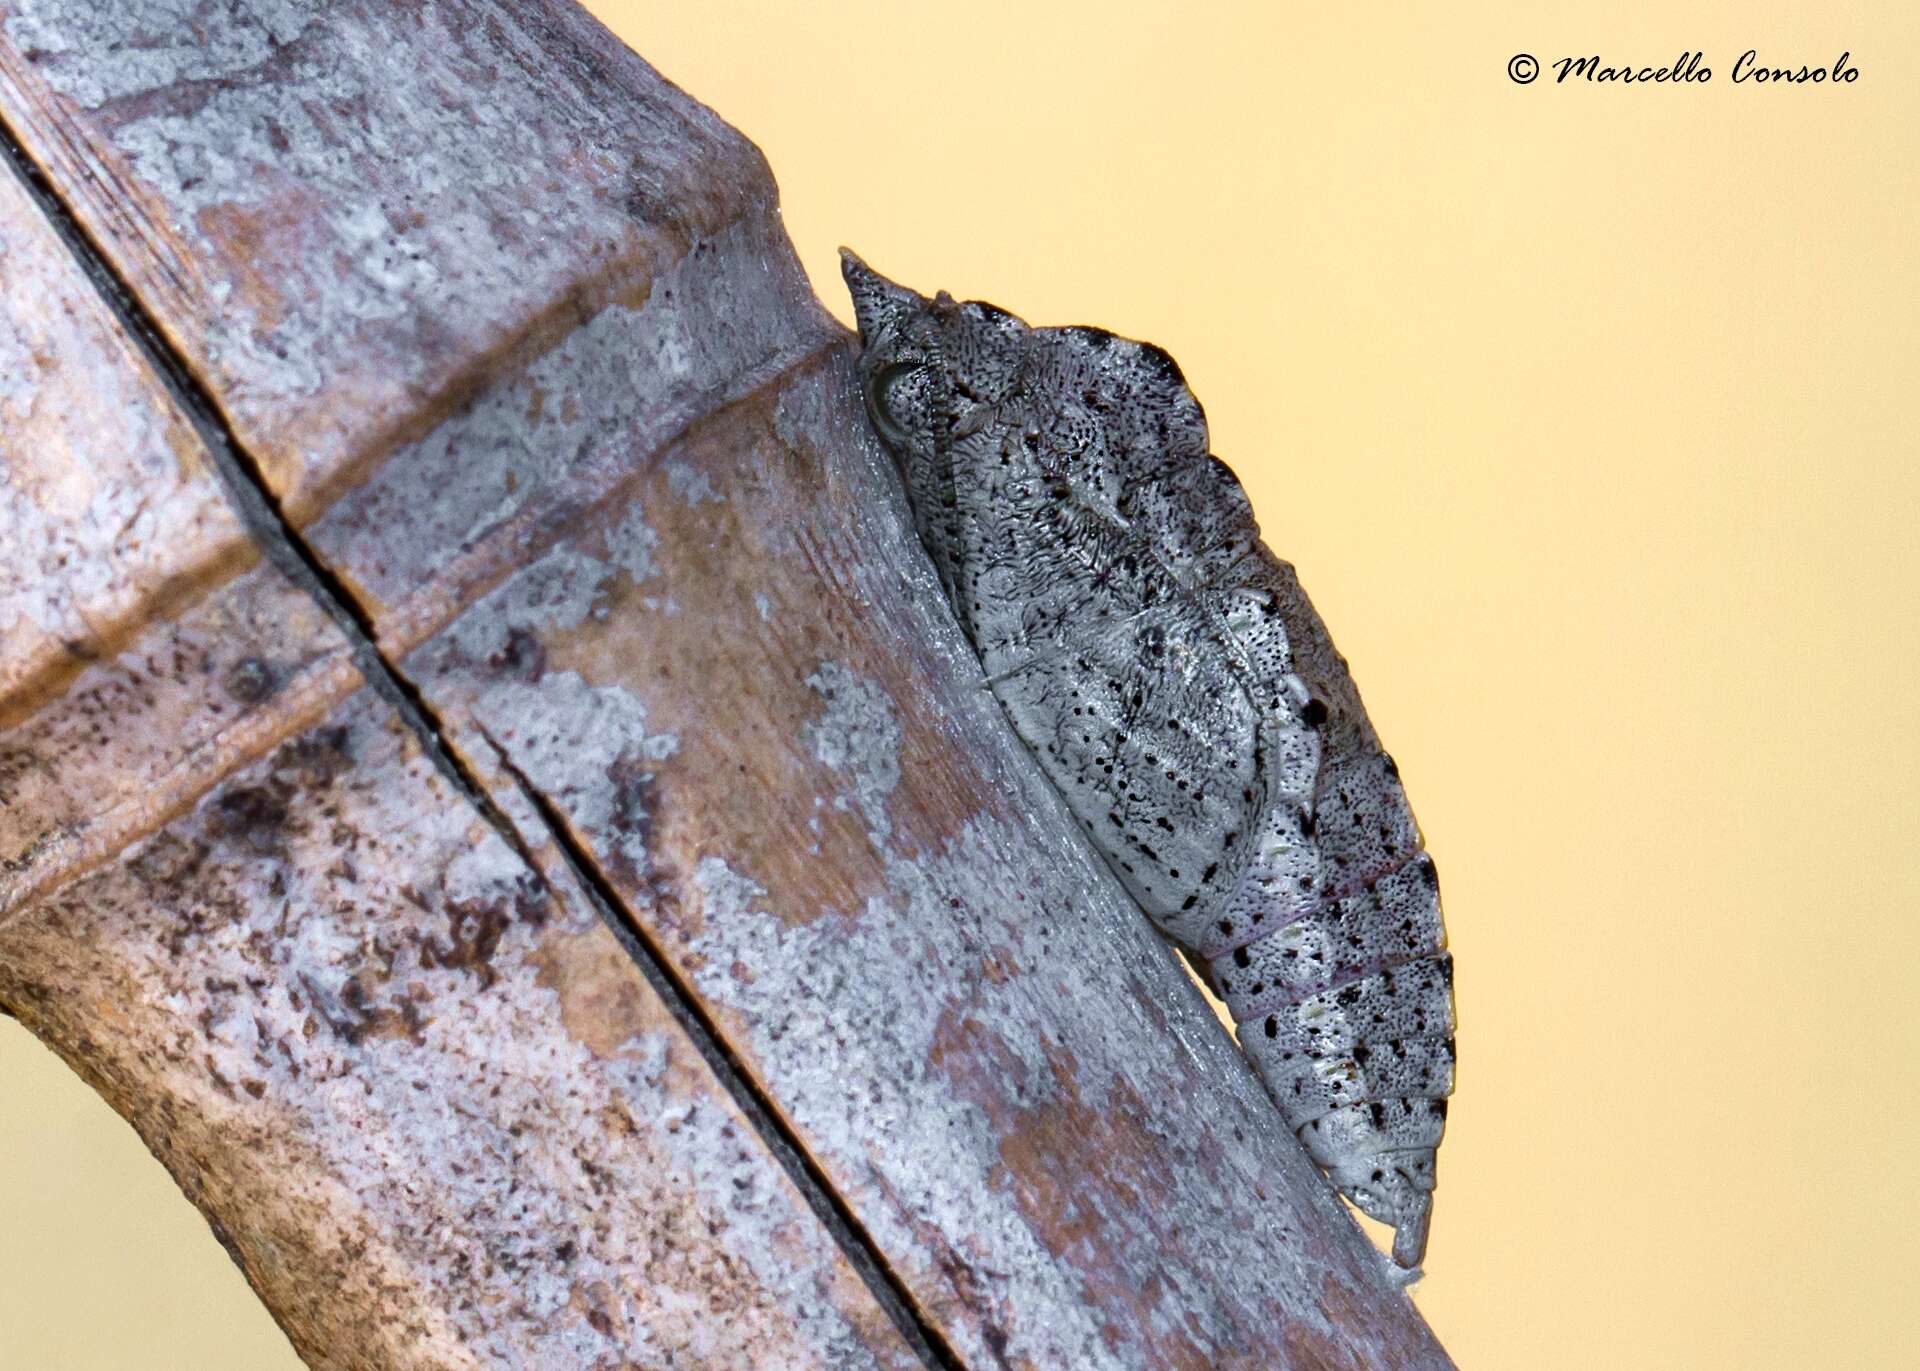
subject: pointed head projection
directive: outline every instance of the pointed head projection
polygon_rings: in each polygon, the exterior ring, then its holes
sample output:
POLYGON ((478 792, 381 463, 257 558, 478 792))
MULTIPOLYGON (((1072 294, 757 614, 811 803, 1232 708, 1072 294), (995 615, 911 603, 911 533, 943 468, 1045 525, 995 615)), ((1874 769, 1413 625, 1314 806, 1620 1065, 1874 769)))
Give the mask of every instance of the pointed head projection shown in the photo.
POLYGON ((983 302, 958 303, 943 291, 931 300, 880 276, 848 249, 842 248, 843 273, 853 301, 862 348, 859 370, 867 410, 878 433, 902 461, 933 460, 955 428, 962 428, 1004 397, 1018 373, 1020 356, 1031 331, 1016 318, 983 302))

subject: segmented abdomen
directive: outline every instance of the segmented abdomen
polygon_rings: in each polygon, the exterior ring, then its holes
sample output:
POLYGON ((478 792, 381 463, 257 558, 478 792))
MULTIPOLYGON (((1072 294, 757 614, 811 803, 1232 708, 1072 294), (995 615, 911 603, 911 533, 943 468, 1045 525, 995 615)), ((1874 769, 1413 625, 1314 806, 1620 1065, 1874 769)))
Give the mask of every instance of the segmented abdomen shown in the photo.
POLYGON ((1453 1075, 1453 1005, 1437 881, 1390 756, 1381 750, 1346 668, 1288 565, 1258 548, 1216 582, 1114 623, 1063 632, 1059 644, 996 680, 995 687, 1018 728, 1128 888, 1164 932, 1199 955, 1240 1028, 1241 1041, 1286 1118, 1319 1164, 1368 1211, 1392 1222, 1400 1211, 1391 1191, 1430 1191, 1453 1075))
MULTIPOLYGON (((1346 668, 1288 566, 1275 560, 1264 580, 1282 610, 1294 672, 1311 693, 1322 746, 1307 825, 1319 868, 1313 890, 1264 888, 1260 862, 1249 862, 1232 905, 1270 904, 1259 925, 1212 937, 1199 949, 1271 1094, 1312 1154, 1342 1185, 1365 1187, 1388 1162, 1399 1165, 1414 1183, 1429 1187, 1454 1075, 1452 964, 1445 943, 1435 865, 1426 853, 1391 757, 1380 748, 1346 668)), ((1287 817, 1270 807, 1268 823, 1284 826, 1287 817)))
POLYGON ((1209 958, 1210 975, 1240 1028, 1241 1040, 1283 1112, 1322 1165, 1334 1168, 1344 1152, 1437 1147, 1454 1063, 1451 958, 1443 949, 1433 862, 1420 852, 1349 892, 1293 917, 1245 945, 1209 958))

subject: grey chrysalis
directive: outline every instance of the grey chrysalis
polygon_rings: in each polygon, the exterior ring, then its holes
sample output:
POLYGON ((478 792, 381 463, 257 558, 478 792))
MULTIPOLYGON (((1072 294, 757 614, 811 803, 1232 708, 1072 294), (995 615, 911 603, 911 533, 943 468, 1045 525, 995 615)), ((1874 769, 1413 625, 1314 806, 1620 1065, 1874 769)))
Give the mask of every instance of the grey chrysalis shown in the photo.
POLYGON ((1241 1043, 1308 1152, 1361 1211, 1395 1226, 1394 1260, 1411 1269, 1422 1259, 1454 1061, 1452 983, 1435 876, 1390 757, 1381 749, 1347 669, 1289 566, 1266 550, 1238 480, 1210 451, 1204 416, 1173 360, 1158 348, 1090 328, 1033 328, 991 304, 922 297, 881 277, 842 250, 863 348, 858 368, 872 422, 900 464, 919 532, 991 686, 1015 728, 1123 884, 1160 929, 1197 958, 1239 1025, 1241 1043))

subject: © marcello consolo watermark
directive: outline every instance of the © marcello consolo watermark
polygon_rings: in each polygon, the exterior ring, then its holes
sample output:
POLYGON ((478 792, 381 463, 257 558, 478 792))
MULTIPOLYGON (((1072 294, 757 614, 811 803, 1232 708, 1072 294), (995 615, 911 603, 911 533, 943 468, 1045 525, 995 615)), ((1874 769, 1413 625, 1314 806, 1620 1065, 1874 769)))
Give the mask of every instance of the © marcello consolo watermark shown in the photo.
MULTIPOLYGON (((1596 54, 1558 58, 1543 66, 1535 56, 1525 52, 1514 55, 1507 64, 1508 75, 1515 84, 1530 85, 1543 75, 1550 75, 1552 84, 1648 84, 1703 85, 1714 81, 1715 71, 1702 51, 1686 51, 1664 65, 1621 63, 1596 54)), ((1729 70, 1733 85, 1848 85, 1858 80, 1860 71, 1845 51, 1828 67, 1802 63, 1777 65, 1750 48, 1735 58, 1729 70)))

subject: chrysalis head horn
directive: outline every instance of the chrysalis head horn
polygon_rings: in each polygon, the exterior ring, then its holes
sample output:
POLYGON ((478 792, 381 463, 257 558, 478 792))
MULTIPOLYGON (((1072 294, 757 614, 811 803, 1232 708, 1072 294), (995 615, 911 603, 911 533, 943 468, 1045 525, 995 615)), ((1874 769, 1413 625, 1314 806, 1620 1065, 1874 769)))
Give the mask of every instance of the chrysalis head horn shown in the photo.
POLYGON ((891 281, 874 271, 850 249, 842 247, 840 252, 844 277, 853 301, 859 334, 864 344, 872 345, 885 324, 898 320, 925 303, 916 293, 891 281))

